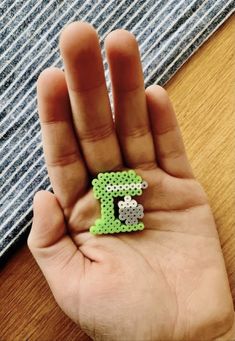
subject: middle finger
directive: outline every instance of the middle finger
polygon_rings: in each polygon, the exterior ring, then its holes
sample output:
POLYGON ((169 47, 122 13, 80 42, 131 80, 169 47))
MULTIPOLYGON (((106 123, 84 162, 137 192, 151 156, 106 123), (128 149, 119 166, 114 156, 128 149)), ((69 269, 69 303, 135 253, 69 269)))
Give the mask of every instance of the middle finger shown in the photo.
POLYGON ((104 74, 101 53, 98 38, 96 32, 90 24, 76 22, 71 24, 62 32, 60 40, 60 49, 64 60, 66 77, 73 115, 75 129, 81 145, 88 169, 93 174, 97 174, 98 172, 114 170, 120 168, 122 164, 122 160, 117 138, 114 128, 109 99, 106 86, 104 74))

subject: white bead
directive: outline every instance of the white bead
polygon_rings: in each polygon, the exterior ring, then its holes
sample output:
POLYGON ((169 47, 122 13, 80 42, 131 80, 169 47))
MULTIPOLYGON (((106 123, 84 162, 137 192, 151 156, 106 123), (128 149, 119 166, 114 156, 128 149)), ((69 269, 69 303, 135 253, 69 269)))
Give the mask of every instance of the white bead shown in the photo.
POLYGON ((145 181, 143 181, 141 185, 142 188, 145 189, 148 187, 148 183, 145 181))

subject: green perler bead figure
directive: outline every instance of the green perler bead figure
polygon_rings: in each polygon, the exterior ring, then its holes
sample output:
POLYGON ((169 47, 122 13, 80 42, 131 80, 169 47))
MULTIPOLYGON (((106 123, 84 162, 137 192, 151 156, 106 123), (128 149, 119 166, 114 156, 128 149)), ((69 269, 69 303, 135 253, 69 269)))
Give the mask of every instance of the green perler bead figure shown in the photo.
POLYGON ((103 234, 125 232, 144 230, 144 224, 138 220, 144 217, 143 206, 139 204, 136 200, 132 199, 132 196, 139 196, 142 194, 142 190, 147 187, 147 182, 142 180, 142 178, 136 174, 135 170, 127 170, 129 171, 99 173, 97 178, 92 181, 94 195, 96 199, 99 199, 101 204, 101 218, 95 221, 95 225, 90 227, 90 232, 93 234, 103 234))

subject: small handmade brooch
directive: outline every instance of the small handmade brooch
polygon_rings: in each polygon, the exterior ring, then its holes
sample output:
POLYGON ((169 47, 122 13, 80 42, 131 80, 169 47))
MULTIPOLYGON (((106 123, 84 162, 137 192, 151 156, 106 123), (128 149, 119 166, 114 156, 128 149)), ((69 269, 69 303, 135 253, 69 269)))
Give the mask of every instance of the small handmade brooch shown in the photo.
POLYGON ((141 195, 143 189, 147 188, 148 184, 133 170, 127 170, 129 171, 99 173, 97 178, 92 181, 94 197, 100 200, 101 208, 101 218, 96 220, 94 226, 91 226, 90 231, 93 234, 103 234, 125 232, 143 230, 144 226, 143 222, 139 222, 139 219, 142 219, 144 215, 144 207, 131 197, 141 195))

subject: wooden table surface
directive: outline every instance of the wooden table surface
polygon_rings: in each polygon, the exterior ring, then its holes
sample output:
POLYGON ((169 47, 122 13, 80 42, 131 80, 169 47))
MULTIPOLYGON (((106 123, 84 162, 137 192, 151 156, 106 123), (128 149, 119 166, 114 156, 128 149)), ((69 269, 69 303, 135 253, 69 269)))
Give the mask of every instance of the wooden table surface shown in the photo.
MULTIPOLYGON (((208 194, 216 220, 220 237, 233 297, 235 302, 235 182, 235 132, 234 91, 235 79, 234 50, 235 24, 234 17, 228 20, 199 50, 178 72, 166 86, 175 106, 182 130, 189 156, 196 175, 203 185, 208 194)), ((30 340, 45 341, 50 340, 57 341, 89 340, 74 323, 69 320, 57 306, 43 277, 31 255, 25 244, 9 259, 1 274, 0 291, 0 341, 30 340)))

